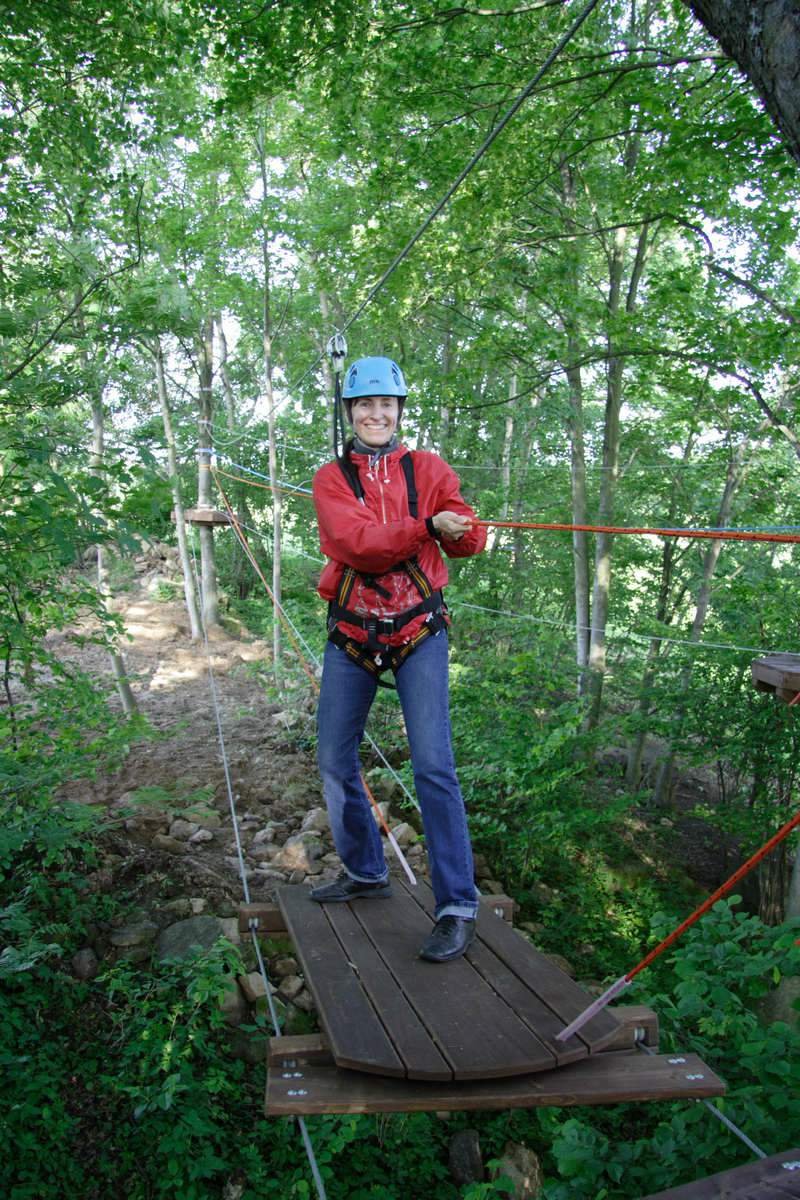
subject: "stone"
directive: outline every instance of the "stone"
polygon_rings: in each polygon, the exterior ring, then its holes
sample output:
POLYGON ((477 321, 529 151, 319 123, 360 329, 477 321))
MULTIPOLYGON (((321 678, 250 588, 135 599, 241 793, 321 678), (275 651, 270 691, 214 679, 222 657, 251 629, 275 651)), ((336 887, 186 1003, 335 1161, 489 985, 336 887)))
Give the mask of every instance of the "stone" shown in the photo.
POLYGON ((273 860, 280 852, 280 847, 270 843, 263 843, 254 846, 249 853, 249 857, 256 862, 268 862, 273 860))
POLYGON ((473 854, 474 873, 476 879, 491 878, 492 872, 485 855, 478 853, 473 854))
POLYGON ((305 881, 306 873, 301 867, 291 872, 288 882, 292 885, 300 885, 305 881))
POLYGON ((287 883, 287 877, 285 874, 270 867, 257 867, 252 874, 255 879, 262 883, 287 883))
POLYGON ((448 1153, 450 1173, 455 1183, 461 1188, 476 1182, 482 1182, 485 1177, 478 1132, 473 1129, 464 1129, 454 1134, 450 1140, 448 1153))
POLYGON ((250 1016, 247 999, 235 979, 231 979, 229 985, 220 999, 220 1007, 224 1021, 230 1026, 237 1026, 250 1016))
POLYGON ((200 826, 193 822, 179 818, 173 820, 169 828, 169 836, 180 841, 188 841, 195 834, 199 832, 200 826))
POLYGON ((126 948, 144 945, 148 946, 152 944, 158 932, 157 924, 147 921, 143 921, 135 924, 126 925, 114 930, 110 937, 111 944, 117 948, 126 948))
POLYGON ((193 912, 191 901, 185 897, 179 897, 170 900, 163 903, 162 908, 177 918, 183 918, 191 916, 193 912))
POLYGON ((268 825, 256 832, 253 838, 253 846, 257 846, 266 843, 273 843, 276 833, 276 826, 272 823, 268 823, 268 825))
POLYGON ((217 917, 200 915, 176 923, 166 928, 158 938, 157 955, 159 962, 170 958, 185 958, 198 948, 205 950, 210 948, 224 932, 221 921, 217 917))
POLYGON ((72 956, 71 965, 73 975, 79 980, 88 981, 95 978, 99 971, 99 961, 92 947, 84 947, 72 956))
POLYGON ((271 973, 278 978, 284 978, 292 975, 296 975, 299 969, 297 960, 294 957, 279 957, 270 964, 271 973))
POLYGON ((320 807, 310 809, 303 819, 301 826, 301 832, 307 832, 309 831, 321 833, 328 831, 330 827, 327 809, 320 807))
POLYGON ((304 988, 294 997, 292 1002, 294 1006, 304 1012, 309 1013, 315 1011, 316 1007, 312 995, 308 990, 304 988))
POLYGON ((395 826, 392 831, 396 841, 401 847, 410 846, 418 841, 419 836, 412 826, 407 823, 402 823, 395 826))
POLYGON ((509 1141, 505 1145, 502 1157, 498 1161, 491 1173, 491 1179, 496 1180, 504 1176, 510 1180, 514 1189, 510 1194, 512 1200, 538 1200, 544 1181, 542 1167, 536 1154, 521 1144, 509 1141))
POLYGON ((572 965, 565 957, 557 953, 551 952, 543 952, 549 960, 571 978, 575 978, 576 974, 575 968, 572 965))
POLYGON ((300 869, 307 874, 311 863, 320 859, 324 851, 322 843, 312 831, 294 835, 287 839, 285 844, 274 857, 274 865, 281 869, 292 871, 300 869))
POLYGON ((297 995, 301 992, 304 986, 302 978, 296 975, 291 975, 283 978, 280 983, 277 990, 280 997, 286 1001, 293 1001, 297 995))
POLYGON ((241 944, 241 936, 238 917, 233 917, 219 918, 224 937, 235 946, 241 944))
POLYGON ((153 848, 162 850, 173 855, 182 855, 188 853, 188 845, 184 842, 162 833, 157 833, 152 840, 152 844, 153 848))
POLYGON ((489 878, 481 878, 481 891, 485 894, 503 895, 506 892, 503 886, 499 881, 489 878))
POLYGON ((189 839, 189 843, 193 845, 211 842, 214 838, 213 832, 207 829, 199 828, 189 839))
POLYGON ((214 809, 186 809, 184 815, 185 819, 195 823, 202 828, 211 831, 218 830, 222 824, 222 818, 214 809))
POLYGON ((246 975, 242 975, 237 977, 239 985, 248 1002, 254 1006, 258 1001, 266 997, 266 989, 264 985, 264 981, 260 971, 253 971, 246 975))
MULTIPOLYGON (((383 817, 383 823, 390 825, 391 821, 390 814, 390 802, 387 800, 377 802, 377 809, 383 817)), ((371 806, 372 817, 376 824, 382 827, 382 823, 374 806, 371 806)))
POLYGON ((207 906, 207 900, 203 897, 191 897, 189 900, 191 914, 195 916, 203 914, 207 906))

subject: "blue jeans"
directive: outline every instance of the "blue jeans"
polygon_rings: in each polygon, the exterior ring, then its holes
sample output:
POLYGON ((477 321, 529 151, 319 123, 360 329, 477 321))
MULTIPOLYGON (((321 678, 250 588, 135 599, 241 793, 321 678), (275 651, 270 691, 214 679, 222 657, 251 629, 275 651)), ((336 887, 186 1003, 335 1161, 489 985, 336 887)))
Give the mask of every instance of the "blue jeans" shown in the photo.
MULTIPOLYGON (((451 742, 448 681, 448 644, 446 631, 427 637, 397 670, 396 684, 406 726, 416 791, 420 804, 429 857, 437 918, 447 915, 475 917, 478 898, 473 880, 473 860, 464 806, 456 774, 451 742)), ((318 716, 318 759, 335 846, 350 877, 363 882, 384 881, 388 876, 382 841, 360 778, 359 748, 378 682, 334 643, 326 643, 318 716)))

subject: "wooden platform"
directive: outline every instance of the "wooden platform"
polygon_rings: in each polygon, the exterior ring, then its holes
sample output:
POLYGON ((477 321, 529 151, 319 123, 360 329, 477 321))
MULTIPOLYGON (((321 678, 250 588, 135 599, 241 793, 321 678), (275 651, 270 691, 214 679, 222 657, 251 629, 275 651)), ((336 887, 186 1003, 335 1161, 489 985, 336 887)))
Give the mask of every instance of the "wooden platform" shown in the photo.
POLYGON ((593 998, 489 908, 480 907, 476 940, 464 958, 443 965, 420 960, 417 950, 433 926, 434 899, 430 887, 422 882, 412 889, 396 879, 392 898, 321 905, 311 902, 306 886, 280 888, 276 895, 337 1066, 374 1074, 435 1082, 482 1080, 548 1071, 597 1053, 613 1040, 619 1023, 604 1010, 564 1044, 554 1038, 593 998))
POLYGON ((800 655, 786 654, 769 655, 755 660, 751 663, 752 680, 757 690, 772 693, 779 699, 791 704, 800 693, 800 655))
MULTIPOLYGON (((189 508, 184 510, 184 517, 185 521, 192 524, 209 526, 222 525, 230 525, 230 519, 227 513, 213 508, 199 508, 189 508)), ((173 509, 171 516, 172 520, 175 521, 175 514, 173 509)))
POLYGON ((456 1083, 434 1083, 383 1077, 336 1067, 324 1040, 317 1035, 271 1038, 265 1110, 267 1116, 428 1111, 504 1110, 516 1108, 608 1104, 620 1102, 707 1098, 724 1094, 725 1084, 695 1055, 648 1055, 631 1048, 637 1035, 643 1035, 647 1045, 657 1046, 657 1020, 651 1010, 636 1006, 615 1010, 619 1030, 610 1049, 556 1071, 512 1078, 456 1083))
POLYGON ((648 1196, 643 1200, 724 1200, 785 1200, 789 1197, 800 1198, 800 1148, 796 1148, 697 1181, 648 1196))

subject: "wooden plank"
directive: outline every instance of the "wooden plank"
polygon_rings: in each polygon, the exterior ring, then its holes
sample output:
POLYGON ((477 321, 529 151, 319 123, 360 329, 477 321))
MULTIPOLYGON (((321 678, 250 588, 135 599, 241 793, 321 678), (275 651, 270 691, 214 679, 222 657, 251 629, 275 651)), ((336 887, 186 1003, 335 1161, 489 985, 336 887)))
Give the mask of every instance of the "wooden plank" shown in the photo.
POLYGON ((347 958, 357 971, 362 986, 380 1017, 403 1064, 407 1075, 412 1078, 431 1080, 452 1080, 454 1076, 452 1065, 441 1053, 403 991, 403 978, 397 979, 385 964, 379 951, 366 934, 363 927, 348 904, 334 904, 326 907, 326 914, 339 939, 347 958))
POLYGON ((277 905, 264 903, 254 903, 252 904, 241 904, 238 911, 239 927, 240 932, 245 933, 249 932, 249 923, 251 919, 257 920, 258 924, 257 928, 259 933, 287 934, 286 924, 283 914, 277 905))
POLYGON ((637 1040, 641 1039, 648 1048, 656 1049, 659 1044, 659 1020, 654 1010, 644 1005, 620 1005, 611 1007, 610 1011, 620 1025, 613 1040, 606 1045, 602 1052, 615 1051, 623 1049, 634 1049, 637 1040))
POLYGON ((757 690, 771 692, 778 698, 790 703, 800 691, 800 655, 778 654, 766 656, 755 660, 751 663, 751 676, 757 690))
MULTIPOLYGON (((326 1063, 333 1066, 333 1058, 328 1044, 323 1034, 318 1032, 309 1034, 274 1036, 268 1039, 268 1065, 279 1066, 293 1062, 326 1063)), ((602 1053, 633 1049, 636 1036, 642 1032, 645 1036, 645 1044, 653 1048, 658 1048, 658 1018, 655 1011, 644 1005, 613 1006, 612 1011, 619 1023, 618 1033, 613 1042, 602 1053)))
MULTIPOLYGON (((338 1065, 394 1076, 405 1076, 405 1069, 378 1015, 361 985, 356 970, 347 959, 327 917, 325 907, 309 900, 307 889, 301 887, 282 887, 276 894, 308 986, 315 1000, 323 1027, 338 1065)), ((388 907, 385 901, 366 901, 373 907, 388 907)))
POLYGON ((268 1039, 268 1055, 267 1062, 270 1067, 286 1067, 299 1063, 333 1063, 329 1045, 321 1032, 302 1035, 288 1035, 274 1036, 268 1039))
MULTIPOLYGON (((184 519, 189 523, 201 525, 230 525, 230 516, 225 512, 211 508, 191 508, 184 510, 184 519)), ((174 509, 171 516, 174 521, 175 519, 174 509)))
MULTIPOLYGON (((555 1064, 553 1057, 527 1025, 518 1017, 464 958, 441 964, 425 962, 418 957, 419 947, 431 931, 431 920, 402 886, 397 886, 391 903, 364 903, 353 908, 364 932, 379 950, 384 962, 452 1068, 454 1079, 470 1079, 519 1074, 552 1068, 555 1064)), ((486 913, 491 922, 507 928, 506 922, 486 913)))
POLYGON ((510 897, 505 894, 482 894, 479 898, 480 904, 492 911, 498 916, 505 920, 510 924, 513 924, 513 919, 516 907, 516 902, 510 897))
POLYGON ((648 1196, 644 1200, 729 1200, 781 1200, 786 1197, 800 1197, 800 1148, 795 1148, 754 1162, 648 1196))
POLYGON ((265 1111, 267 1116, 428 1111, 502 1110, 516 1108, 607 1104, 625 1102, 707 1098, 725 1094, 725 1084, 694 1054, 685 1054, 680 1065, 672 1061, 676 1056, 659 1055, 653 1056, 635 1052, 601 1054, 555 1071, 521 1077, 449 1084, 389 1079, 317 1064, 299 1068, 302 1074, 285 1080, 282 1072, 269 1071, 265 1111))
MULTIPOLYGON (((574 981, 537 950, 512 927, 500 920, 479 922, 480 939, 558 1019, 558 1031, 585 1010, 592 999, 578 983, 574 981)), ((612 1042, 617 1032, 617 1022, 606 1008, 583 1026, 578 1036, 593 1054, 612 1042)))
MULTIPOLYGON (((468 952, 467 959, 486 980, 513 1008, 516 1013, 536 1034, 553 1058, 552 1066, 562 1066, 580 1059, 597 1047, 581 1033, 564 1042, 556 1041, 556 1035, 566 1023, 550 1001, 564 993, 581 996, 580 1012, 591 1003, 592 997, 519 934, 489 913, 479 910, 476 941, 468 952), (503 955, 496 952, 498 936, 507 949, 503 955)), ((416 888, 408 890, 413 899, 431 916, 436 909, 432 891, 426 883, 419 883, 416 888)), ((608 1036, 602 1045, 612 1041, 617 1031, 617 1022, 610 1015, 607 1019, 608 1036)))

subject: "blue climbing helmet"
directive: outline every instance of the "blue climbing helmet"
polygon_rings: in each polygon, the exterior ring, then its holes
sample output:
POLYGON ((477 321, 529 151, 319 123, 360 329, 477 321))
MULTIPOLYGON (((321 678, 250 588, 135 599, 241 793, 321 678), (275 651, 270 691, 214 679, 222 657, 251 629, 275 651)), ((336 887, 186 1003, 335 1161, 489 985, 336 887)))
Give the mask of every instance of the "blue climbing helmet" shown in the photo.
POLYGON ((342 396, 349 419, 351 414, 353 400, 367 396, 394 396, 398 398, 398 408, 401 415, 407 393, 407 389, 402 371, 396 362, 386 357, 377 356, 358 359, 352 363, 346 373, 342 396))

